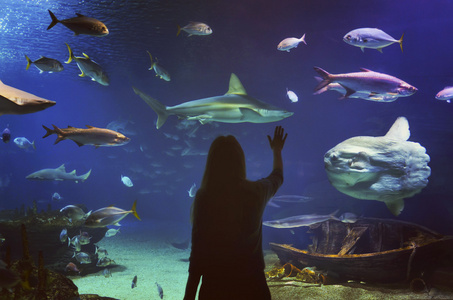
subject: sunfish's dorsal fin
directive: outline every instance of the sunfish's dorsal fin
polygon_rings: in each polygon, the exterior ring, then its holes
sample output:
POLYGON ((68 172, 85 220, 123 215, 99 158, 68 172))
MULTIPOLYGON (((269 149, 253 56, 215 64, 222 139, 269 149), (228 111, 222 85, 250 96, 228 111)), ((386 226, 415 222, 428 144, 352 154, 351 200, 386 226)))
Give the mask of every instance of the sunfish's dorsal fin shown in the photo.
POLYGON ((408 120, 404 117, 398 117, 397 119, 389 130, 385 136, 386 137, 398 140, 402 140, 405 141, 409 139, 410 135, 409 125, 408 120))
POLYGON ((230 79, 228 93, 227 91, 226 95, 230 94, 243 95, 247 95, 247 93, 245 89, 237 76, 233 73, 232 72, 230 79))

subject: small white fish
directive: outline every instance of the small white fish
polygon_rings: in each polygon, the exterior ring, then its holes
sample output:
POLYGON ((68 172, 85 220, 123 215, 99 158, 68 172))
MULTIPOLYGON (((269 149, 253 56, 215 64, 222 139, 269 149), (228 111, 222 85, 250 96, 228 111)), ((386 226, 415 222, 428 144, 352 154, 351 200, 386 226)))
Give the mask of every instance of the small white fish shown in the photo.
POLYGON ((183 27, 178 26, 177 36, 180 34, 181 30, 186 32, 190 35, 187 36, 198 35, 208 35, 212 34, 212 30, 207 24, 199 22, 188 22, 190 23, 183 27))
POLYGON ((61 201, 63 198, 59 193, 55 192, 52 196, 52 200, 55 201, 61 201))
POLYGON ((13 141, 19 148, 23 149, 27 149, 31 146, 32 148, 36 150, 35 142, 30 142, 27 138, 23 137, 18 137, 13 140, 13 141))
POLYGON ((298 97, 293 91, 286 89, 287 91, 287 96, 290 100, 293 103, 298 102, 298 97))
POLYGON ((197 188, 196 189, 196 185, 194 182, 193 184, 189 190, 188 191, 189 197, 193 198, 196 194, 197 188))
POLYGON ((306 41, 305 40, 305 34, 299 39, 294 37, 288 38, 286 38, 279 43, 277 47, 277 49, 281 51, 285 51, 289 52, 291 48, 296 48, 300 42, 302 42, 307 45, 306 41))
POLYGON ((113 229, 108 229, 106 233, 105 232, 105 237, 111 237, 116 235, 120 230, 120 228, 116 229, 111 228, 113 229))
POLYGON ((444 88, 444 89, 437 93, 438 94, 434 97, 438 100, 443 100, 447 102, 448 103, 450 103, 452 98, 453 98, 453 87, 451 86, 447 87, 444 88))
POLYGON ((130 178, 126 176, 121 175, 121 180, 125 186, 130 187, 134 186, 133 185, 133 184, 130 178))

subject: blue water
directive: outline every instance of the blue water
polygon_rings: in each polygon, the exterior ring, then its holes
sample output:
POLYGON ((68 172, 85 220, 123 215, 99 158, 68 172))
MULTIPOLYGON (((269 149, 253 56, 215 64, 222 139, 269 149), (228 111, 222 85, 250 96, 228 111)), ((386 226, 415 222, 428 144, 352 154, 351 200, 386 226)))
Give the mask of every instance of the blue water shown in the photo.
MULTIPOLYGON (((246 153, 248 177, 254 180, 265 176, 271 171, 272 157, 266 137, 278 123, 286 129, 288 137, 284 151, 285 181, 278 194, 294 194, 312 196, 315 200, 301 204, 267 208, 264 219, 311 213, 326 214, 339 209, 367 217, 395 218, 382 202, 358 200, 344 195, 331 186, 324 170, 323 156, 328 150, 347 138, 362 135, 383 136, 399 115, 409 119, 412 140, 425 147, 431 158, 429 165, 432 170, 428 186, 415 196, 405 200, 405 209, 398 219, 414 222, 446 234, 453 234, 451 219, 453 213, 452 194, 453 105, 434 99, 435 94, 446 86, 453 85, 450 35, 453 27, 452 1, 255 1, 249 0, 217 1, 73 1, 34 1, 2 0, 0 19, 0 79, 6 84, 57 102, 55 106, 34 114, 0 116, 0 129, 9 127, 14 137, 25 137, 36 142, 36 151, 24 151, 12 143, 0 143, 0 209, 11 209, 37 201, 41 209, 46 207, 55 191, 65 198, 60 203, 52 202, 52 208, 59 209, 65 205, 81 203, 94 210, 109 205, 130 209, 134 200, 138 198, 138 213, 143 219, 175 221, 186 231, 189 226, 189 211, 192 200, 186 192, 194 182, 199 186, 204 168, 206 155, 180 155, 189 146, 198 154, 206 153, 212 140, 220 134, 234 134, 246 153), (227 91, 229 77, 232 72, 238 75, 250 96, 294 112, 293 116, 277 123, 259 124, 244 123, 234 124, 217 123, 202 125, 192 121, 186 128, 181 128, 181 121, 172 115, 161 129, 155 129, 156 114, 131 90, 135 86, 167 105, 223 94, 227 91), (418 88, 418 93, 391 103, 380 103, 357 99, 338 100, 340 95, 333 91, 318 95, 312 95, 315 84, 313 65, 334 73, 354 72, 363 67, 395 76, 418 88), (41 125, 105 127, 114 120, 127 121, 131 142, 123 147, 79 147, 70 140, 54 145, 55 135, 42 139, 45 132, 41 125), (35 61, 41 55, 64 61, 69 57, 65 43, 69 43, 76 56, 86 53, 106 70, 111 80, 108 87, 78 76, 79 71, 75 63, 64 64, 65 70, 55 74, 41 73, 33 66, 26 72, 25 54, 35 61), (343 42, 342 37, 349 31, 361 27, 378 27, 397 39, 404 33, 403 54, 397 44, 384 48, 382 53, 367 48, 364 52, 343 42), (73 18, 76 12, 102 20, 111 31, 107 37, 76 36, 60 23, 47 32, 50 21, 48 8, 60 19, 73 18), (84 183, 27 181, 25 176, 39 169, 57 167, 64 163, 68 172, 76 169, 79 175, 92 169, 91 177, 84 183), (200 21, 209 24, 214 32, 209 36, 176 36, 177 24, 184 25, 190 21, 200 21), (277 44, 286 37, 299 37, 305 32, 307 44, 287 52, 277 51, 277 44), (151 70, 147 49, 173 77, 169 83, 158 79, 151 70), (298 94, 300 102, 292 104, 286 96, 286 87, 298 94), (135 185, 131 188, 123 186, 120 175, 128 175, 135 185), (198 127, 193 137, 187 135, 198 127)), ((285 230, 264 228, 264 241, 288 242, 295 237, 285 230)), ((130 215, 128 221, 137 221, 130 215)))

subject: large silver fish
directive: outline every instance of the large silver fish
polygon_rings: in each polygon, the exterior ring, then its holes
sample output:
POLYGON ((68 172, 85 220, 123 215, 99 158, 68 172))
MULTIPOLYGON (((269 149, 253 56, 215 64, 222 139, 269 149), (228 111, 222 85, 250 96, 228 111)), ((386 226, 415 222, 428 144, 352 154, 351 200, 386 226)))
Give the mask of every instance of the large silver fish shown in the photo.
POLYGON ((112 206, 107 207, 99 209, 90 214, 90 215, 85 221, 84 225, 88 227, 103 227, 111 225, 121 226, 118 223, 130 213, 133 213, 135 217, 139 220, 141 220, 137 213, 136 208, 136 201, 134 201, 132 209, 128 211, 112 206))
POLYGON ((390 96, 405 97, 413 94, 418 90, 415 87, 393 76, 382 73, 375 72, 361 67, 362 72, 358 72, 341 74, 331 74, 324 70, 318 67, 314 67, 315 71, 321 76, 323 80, 318 85, 315 89, 315 93, 331 83, 339 83, 346 91, 344 98, 354 95, 357 91, 362 91, 369 92, 369 96, 372 97, 373 95, 386 94, 390 96))
POLYGON ((4 114, 25 114, 37 112, 43 110, 56 104, 56 102, 42 98, 37 96, 15 88, 4 84, 1 80, 0 83, 0 116, 4 114))
POLYGON ((236 75, 232 73, 230 78, 229 89, 225 95, 206 98, 185 102, 181 104, 173 106, 166 106, 134 87, 133 90, 137 94, 157 113, 158 117, 156 128, 159 129, 170 115, 175 115, 182 119, 193 120, 197 120, 202 124, 209 122, 240 123, 244 122, 259 123, 265 123, 278 121, 293 115, 293 112, 289 112, 248 96, 242 84, 236 75))
POLYGON ((54 144, 56 144, 62 140, 69 139, 74 141, 78 146, 89 145, 94 145, 95 147, 106 146, 121 146, 127 144, 130 140, 129 138, 118 132, 109 129, 93 127, 93 126, 86 125, 87 128, 77 128, 69 126, 61 129, 54 125, 52 125, 54 130, 42 125, 46 132, 43 138, 53 134, 57 134, 57 138, 54 144))
POLYGON ((328 215, 319 215, 315 214, 307 215, 302 215, 294 216, 282 219, 275 220, 269 221, 263 221, 263 225, 275 228, 293 228, 305 226, 309 226, 329 220, 334 220, 341 221, 334 215, 339 211, 338 210, 328 215))
POLYGON ((344 141, 328 151, 324 157, 325 169, 332 185, 341 192, 355 198, 365 200, 375 200, 384 202, 392 213, 397 216, 404 208, 404 198, 411 197, 422 190, 427 184, 431 171, 428 165, 430 158, 426 153, 426 149, 418 143, 407 141, 410 136, 409 125, 406 117, 399 117, 385 136, 376 137, 366 136, 353 137, 344 141))
POLYGON ((77 182, 80 181, 85 181, 89 176, 91 172, 91 169, 85 174, 78 176, 76 174, 76 169, 71 172, 67 173, 65 169, 65 165, 63 163, 61 166, 55 169, 43 169, 30 174, 25 178, 31 180, 54 180, 58 181, 69 180, 77 182))
POLYGON ((343 41, 351 45, 361 48, 362 52, 364 52, 364 48, 368 48, 375 49, 382 53, 382 48, 386 47, 394 43, 399 43, 402 52, 403 52, 403 48, 402 44, 404 35, 404 33, 398 41, 383 31, 379 29, 375 28, 359 28, 349 32, 343 37, 343 41))
POLYGON ((51 29, 54 26, 58 23, 62 24, 74 32, 74 35, 82 34, 96 36, 104 36, 110 34, 105 24, 98 20, 93 18, 87 17, 83 15, 76 13, 77 17, 72 18, 63 20, 58 20, 54 14, 49 10, 48 11, 52 20, 51 24, 48 26, 47 30, 51 29))
POLYGON ((74 59, 77 65, 82 73, 78 75, 81 77, 89 76, 92 80, 97 82, 105 86, 109 86, 109 78, 106 72, 102 68, 102 67, 92 60, 91 60, 87 54, 83 53, 83 57, 78 57, 74 56, 72 50, 68 44, 66 44, 69 52, 69 58, 65 63, 69 64, 74 59))

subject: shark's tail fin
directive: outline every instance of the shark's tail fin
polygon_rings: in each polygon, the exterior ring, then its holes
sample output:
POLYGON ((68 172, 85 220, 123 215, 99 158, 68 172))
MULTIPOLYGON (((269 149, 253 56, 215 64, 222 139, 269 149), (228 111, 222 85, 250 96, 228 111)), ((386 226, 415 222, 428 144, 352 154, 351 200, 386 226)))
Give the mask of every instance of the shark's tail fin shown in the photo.
POLYGON ((138 95, 155 111, 158 116, 156 127, 158 130, 161 126, 162 127, 169 115, 166 106, 161 103, 157 100, 144 93, 137 89, 137 88, 133 87, 134 92, 138 95))
MULTIPOLYGON (((81 181, 84 182, 86 180, 87 180, 91 173, 91 168, 88 172, 80 176, 81 177, 81 181)), ((89 215, 91 212, 91 210, 88 215, 89 217, 89 215)))
POLYGON ((56 131, 55 131, 51 129, 46 127, 47 126, 42 125, 42 127, 46 130, 46 134, 41 138, 45 138, 49 136, 49 135, 56 134, 56 131))

